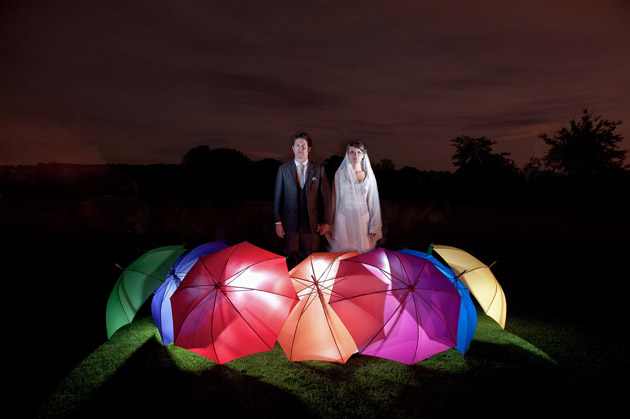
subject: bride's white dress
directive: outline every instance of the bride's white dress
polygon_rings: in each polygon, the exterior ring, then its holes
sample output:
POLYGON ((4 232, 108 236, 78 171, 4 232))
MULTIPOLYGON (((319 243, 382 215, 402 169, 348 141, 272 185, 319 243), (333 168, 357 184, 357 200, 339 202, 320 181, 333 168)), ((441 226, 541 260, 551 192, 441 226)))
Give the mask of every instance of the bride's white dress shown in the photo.
POLYGON ((375 248, 377 242, 382 236, 381 212, 377 185, 366 154, 363 160, 364 169, 367 174, 363 181, 359 182, 352 167, 348 164, 346 156, 335 175, 335 180, 333 188, 333 218, 332 233, 329 237, 331 252, 356 251, 363 253, 375 248), (375 233, 372 238, 369 233, 375 233))

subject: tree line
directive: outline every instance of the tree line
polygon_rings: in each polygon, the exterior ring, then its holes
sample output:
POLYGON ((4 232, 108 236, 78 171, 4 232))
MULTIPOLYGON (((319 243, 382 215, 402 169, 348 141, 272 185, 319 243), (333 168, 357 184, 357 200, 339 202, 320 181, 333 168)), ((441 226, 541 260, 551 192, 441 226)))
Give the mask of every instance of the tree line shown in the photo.
MULTIPOLYGON (((454 150, 451 160, 456 171, 423 171, 407 166, 398 170, 392 160, 384 159, 375 163, 373 168, 378 182, 381 199, 420 202, 439 201, 528 202, 580 202, 591 205, 595 202, 621 203, 630 182, 629 170, 625 162, 627 151, 618 147, 623 137, 615 131, 622 121, 608 121, 585 110, 579 120, 572 119, 568 127, 563 127, 550 136, 544 132, 538 137, 550 147, 542 158, 533 158, 519 169, 507 152, 494 152, 493 147, 498 142, 484 137, 475 138, 463 135, 451 140, 454 150)), ((30 200, 99 199, 134 199, 160 201, 215 201, 272 200, 275 177, 280 161, 275 159, 251 160, 240 151, 226 148, 211 149, 204 144, 186 152, 180 164, 128 165, 81 165, 52 163, 29 166, 0 166, 0 199, 30 200)), ((342 160, 343 156, 333 155, 323 161, 330 182, 342 160)))

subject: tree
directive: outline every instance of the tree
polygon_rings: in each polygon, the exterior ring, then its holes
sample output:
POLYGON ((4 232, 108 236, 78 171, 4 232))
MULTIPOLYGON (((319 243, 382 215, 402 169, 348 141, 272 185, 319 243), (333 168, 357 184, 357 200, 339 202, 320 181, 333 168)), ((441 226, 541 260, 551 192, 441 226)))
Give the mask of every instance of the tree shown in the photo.
POLYGON ((188 180, 181 188, 187 188, 189 195, 199 199, 235 199, 244 197, 242 185, 248 184, 252 176, 251 169, 252 165, 249 158, 240 151, 226 148, 211 149, 205 144, 191 149, 183 156, 182 165, 188 180))
POLYGON ((241 170, 247 167, 250 162, 249 158, 241 152, 237 150, 226 148, 221 148, 211 149, 206 145, 202 145, 190 149, 183 157, 182 164, 189 167, 200 167, 215 171, 224 169, 241 170))
POLYGON ((395 167, 395 163, 392 160, 387 158, 383 158, 380 162, 373 164, 373 170, 378 171, 394 171, 396 166, 395 167))
POLYGON ((464 135, 451 140, 456 150, 451 159, 456 168, 456 173, 461 175, 478 176, 488 176, 510 174, 515 174, 517 169, 512 159, 509 158, 510 152, 493 153, 492 147, 498 143, 485 137, 474 138, 464 135))
POLYGON ((538 136, 550 147, 543 159, 545 165, 556 172, 573 176, 588 176, 619 172, 625 169, 623 162, 626 156, 627 150, 619 149, 619 143, 624 139, 620 134, 614 133, 617 127, 623 121, 610 121, 589 113, 588 109, 584 109, 580 120, 571 119, 569 128, 563 127, 550 138, 546 133, 542 133, 538 136))
POLYGON ((191 167, 200 167, 206 165, 210 160, 210 153, 211 149, 206 145, 201 145, 191 149, 183 156, 182 163, 183 165, 191 167))

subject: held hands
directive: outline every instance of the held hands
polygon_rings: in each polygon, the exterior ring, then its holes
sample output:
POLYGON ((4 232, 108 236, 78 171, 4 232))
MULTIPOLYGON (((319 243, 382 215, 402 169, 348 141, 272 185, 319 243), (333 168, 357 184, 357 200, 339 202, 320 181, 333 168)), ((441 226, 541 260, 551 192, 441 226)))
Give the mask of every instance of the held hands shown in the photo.
POLYGON ((321 234, 319 235, 324 235, 329 229, 329 224, 318 224, 317 229, 317 233, 321 234))
MULTIPOLYGON (((284 238, 285 236, 285 232, 282 224, 280 223, 275 225, 275 227, 276 233, 279 238, 284 238)), ((318 224, 316 232, 323 236, 329 229, 329 225, 327 224, 318 224)))

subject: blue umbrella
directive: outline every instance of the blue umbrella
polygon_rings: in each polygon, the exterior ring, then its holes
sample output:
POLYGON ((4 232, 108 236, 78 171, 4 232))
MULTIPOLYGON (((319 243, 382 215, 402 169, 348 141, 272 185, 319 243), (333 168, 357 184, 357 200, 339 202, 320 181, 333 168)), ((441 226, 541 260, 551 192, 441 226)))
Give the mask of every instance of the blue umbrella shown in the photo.
POLYGON ((463 282, 459 280, 451 268, 446 266, 433 256, 422 252, 410 249, 403 249, 398 252, 426 259, 431 262, 450 279, 459 293, 462 299, 459 318, 457 344, 456 349, 464 354, 473 338, 476 330, 477 320, 477 315, 475 307, 470 296, 470 291, 463 282))
POLYGON ((167 274, 164 282, 160 287, 156 289, 151 305, 151 309, 154 321, 162 337, 163 343, 166 346, 174 340, 172 311, 170 298, 173 294, 185 276, 195 263, 200 257, 228 247, 226 244, 220 241, 216 241, 201 245, 193 249, 189 252, 181 256, 175 261, 167 274))

